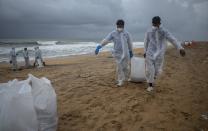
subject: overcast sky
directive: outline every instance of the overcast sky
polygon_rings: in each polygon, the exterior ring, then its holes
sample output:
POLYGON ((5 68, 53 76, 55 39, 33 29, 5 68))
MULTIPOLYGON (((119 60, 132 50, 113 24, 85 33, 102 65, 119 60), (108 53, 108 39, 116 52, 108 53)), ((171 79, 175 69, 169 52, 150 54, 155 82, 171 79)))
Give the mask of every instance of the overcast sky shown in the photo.
POLYGON ((35 38, 58 39, 93 39, 98 40, 103 38, 115 28, 115 23, 117 19, 124 19, 126 23, 125 27, 132 35, 134 41, 143 41, 144 34, 149 27, 151 27, 151 21, 152 17, 157 15, 161 17, 163 26, 167 28, 174 35, 180 40, 208 40, 208 0, 0 0, 0 38, 35 38))

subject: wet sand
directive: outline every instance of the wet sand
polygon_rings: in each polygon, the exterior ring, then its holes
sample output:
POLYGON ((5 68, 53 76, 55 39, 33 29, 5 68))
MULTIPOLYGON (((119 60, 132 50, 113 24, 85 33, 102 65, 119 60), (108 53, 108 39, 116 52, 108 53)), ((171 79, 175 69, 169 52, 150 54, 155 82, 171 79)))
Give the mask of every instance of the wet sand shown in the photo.
MULTIPOLYGON (((194 46, 186 48, 186 57, 181 57, 175 49, 169 49, 166 54, 163 74, 160 76, 156 82, 156 90, 151 93, 146 92, 147 83, 133 83, 129 82, 123 87, 115 87, 115 63, 110 53, 103 53, 98 56, 87 55, 72 57, 67 57, 55 59, 47 59, 46 62, 47 66, 41 69, 25 69, 15 72, 11 71, 9 65, 1 63, 0 66, 0 82, 6 82, 15 78, 22 79, 27 78, 27 74, 30 73, 38 77, 44 76, 51 80, 57 94, 59 123, 58 126, 58 131, 142 131, 195 131, 208 130, 208 121, 201 117, 201 115, 208 112, 208 43, 200 43, 194 46)), ((136 49, 134 53, 137 56, 142 56, 142 49, 136 49)))

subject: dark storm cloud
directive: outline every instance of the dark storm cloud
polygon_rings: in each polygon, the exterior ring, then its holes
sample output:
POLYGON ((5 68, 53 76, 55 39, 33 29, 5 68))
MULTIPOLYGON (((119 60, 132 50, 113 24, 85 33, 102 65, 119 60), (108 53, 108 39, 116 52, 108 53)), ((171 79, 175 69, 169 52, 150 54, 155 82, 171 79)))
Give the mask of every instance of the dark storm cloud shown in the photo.
POLYGON ((151 19, 152 17, 157 15, 161 16, 162 20, 163 26, 167 27, 171 32, 179 38, 182 39, 207 39, 208 31, 208 24, 203 21, 208 21, 207 15, 208 1, 201 1, 203 0, 196 2, 197 1, 179 0, 156 0, 158 1, 148 0, 144 1, 132 0, 132 3, 129 3, 128 0, 125 0, 123 4, 126 6, 126 14, 131 14, 131 12, 137 12, 131 15, 126 15, 126 19, 133 25, 132 30, 135 30, 136 33, 139 28, 142 32, 146 31, 146 27, 150 26, 151 24, 151 19), (202 9, 203 6, 207 8, 202 9), (145 26, 145 31, 144 29, 145 26))
POLYGON ((0 14, 3 19, 7 22, 12 23, 16 23, 16 22, 20 23, 43 24, 54 24, 69 25, 92 24, 102 24, 106 25, 111 23, 114 18, 115 20, 115 15, 119 17, 123 15, 122 13, 121 2, 115 2, 108 0, 102 1, 92 0, 88 1, 82 0, 35 0, 37 1, 31 0, 19 0, 18 2, 15 0, 1 0, 0 7, 0 14), (16 20, 14 21, 11 20, 16 20))
POLYGON ((206 0, 130 0, 17 0, 0 0, 0 38, 51 38, 88 39, 101 39, 114 28, 116 19, 123 18, 126 22, 126 27, 133 36, 134 40, 143 40, 144 33, 151 24, 151 18, 156 15, 161 16, 163 24, 166 27, 181 40, 186 39, 208 40, 207 35, 208 37, 208 1, 206 0))

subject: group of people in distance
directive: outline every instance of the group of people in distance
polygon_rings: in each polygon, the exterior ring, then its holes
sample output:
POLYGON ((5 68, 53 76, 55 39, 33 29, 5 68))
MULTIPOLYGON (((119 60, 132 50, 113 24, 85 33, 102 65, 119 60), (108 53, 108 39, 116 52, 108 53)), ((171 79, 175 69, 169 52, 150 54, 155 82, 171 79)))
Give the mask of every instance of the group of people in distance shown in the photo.
MULTIPOLYGON (((13 47, 10 52, 10 63, 12 66, 12 70, 14 71, 18 70, 17 57, 19 53, 16 53, 15 48, 13 47)), ((34 50, 35 48, 35 60, 33 65, 34 67, 39 65, 41 62, 43 66, 44 64, 45 66, 45 62, 43 61, 41 49, 40 51, 39 47, 35 47, 34 50)), ((31 66, 29 56, 29 52, 27 48, 23 48, 25 49, 22 51, 23 58, 24 56, 25 64, 25 68, 29 68, 31 66)))

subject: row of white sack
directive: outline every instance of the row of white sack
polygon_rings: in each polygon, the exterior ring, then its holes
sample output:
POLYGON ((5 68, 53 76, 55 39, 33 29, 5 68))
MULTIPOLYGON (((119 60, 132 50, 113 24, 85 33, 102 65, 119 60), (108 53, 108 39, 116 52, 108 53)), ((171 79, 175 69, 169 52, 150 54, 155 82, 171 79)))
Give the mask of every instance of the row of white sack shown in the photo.
POLYGON ((57 109, 56 94, 49 80, 45 78, 43 78, 39 79, 30 74, 27 80, 19 81, 15 79, 15 80, 0 84, 0 131, 56 131, 57 127, 58 118, 57 115, 57 109))

